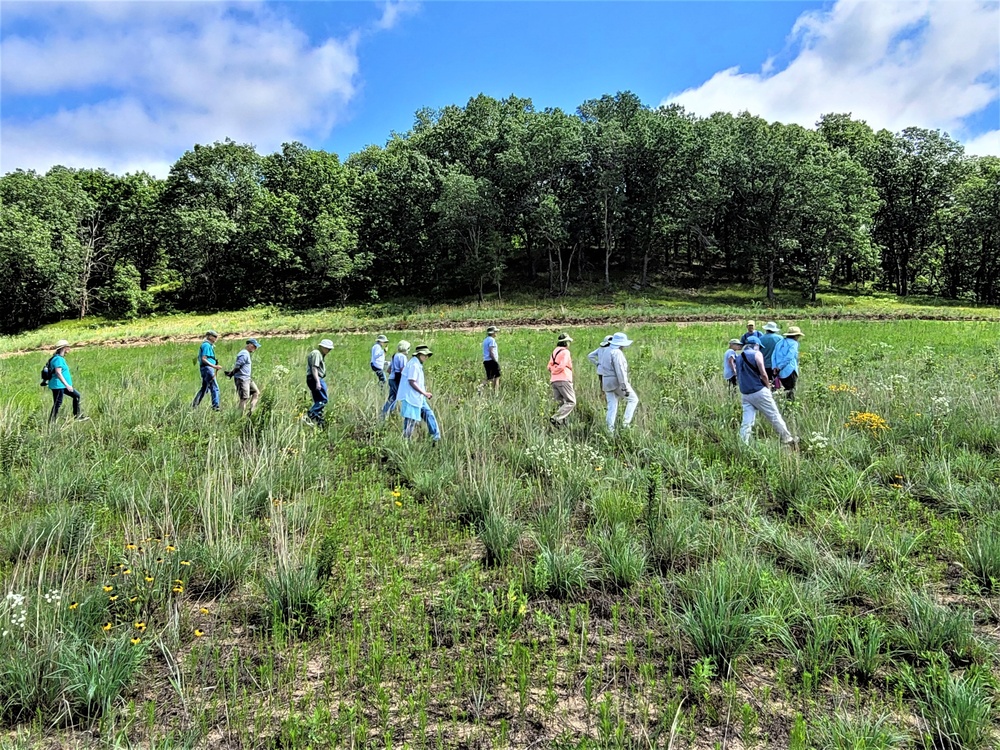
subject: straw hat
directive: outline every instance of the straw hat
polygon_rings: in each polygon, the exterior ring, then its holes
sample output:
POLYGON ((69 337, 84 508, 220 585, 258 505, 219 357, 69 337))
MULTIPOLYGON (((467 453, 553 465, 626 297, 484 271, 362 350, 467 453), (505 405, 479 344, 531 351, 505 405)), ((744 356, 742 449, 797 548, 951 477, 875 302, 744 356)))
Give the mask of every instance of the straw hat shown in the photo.
POLYGON ((572 342, 573 340, 568 334, 564 333, 560 333, 557 340, 557 344, 563 344, 572 342))
POLYGON ((790 326, 784 337, 802 338, 804 335, 798 326, 790 326))
POLYGON ((334 348, 334 343, 328 339, 324 339, 319 342, 319 347, 331 350, 334 348))
POLYGON ((69 347, 70 343, 64 339, 62 339, 56 342, 55 347, 57 350, 62 348, 69 347))

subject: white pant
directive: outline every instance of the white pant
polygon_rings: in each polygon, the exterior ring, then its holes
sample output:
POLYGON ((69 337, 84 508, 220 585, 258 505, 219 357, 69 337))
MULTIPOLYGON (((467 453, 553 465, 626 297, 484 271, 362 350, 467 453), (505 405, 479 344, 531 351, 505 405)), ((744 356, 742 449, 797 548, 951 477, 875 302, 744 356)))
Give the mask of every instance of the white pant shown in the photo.
POLYGON ((787 427, 780 413, 769 388, 764 388, 752 394, 742 394, 743 418, 739 433, 740 438, 744 443, 749 444, 752 429, 755 422, 757 412, 762 413, 778 433, 783 443, 792 443, 794 439, 787 427))
POLYGON ((605 391, 605 395, 607 399, 607 413, 606 418, 607 428, 610 433, 614 432, 618 409, 619 400, 624 399, 626 404, 624 413, 623 426, 627 427, 631 424, 634 414, 639 402, 638 394, 630 387, 628 390, 628 396, 622 396, 620 390, 612 391, 605 391))

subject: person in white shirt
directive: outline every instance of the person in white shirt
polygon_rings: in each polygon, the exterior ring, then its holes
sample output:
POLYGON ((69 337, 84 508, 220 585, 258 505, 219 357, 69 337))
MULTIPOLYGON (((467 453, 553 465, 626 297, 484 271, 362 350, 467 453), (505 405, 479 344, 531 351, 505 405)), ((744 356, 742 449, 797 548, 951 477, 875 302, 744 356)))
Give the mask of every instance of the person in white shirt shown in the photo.
POLYGON ((609 344, 609 353, 599 358, 598 372, 602 377, 602 387, 607 400, 607 411, 606 420, 608 432, 614 434, 619 401, 624 399, 626 403, 623 421, 623 426, 627 428, 631 425, 639 399, 629 380, 628 365, 622 349, 634 343, 622 331, 614 334, 609 344))
POLYGON ((376 338, 376 342, 373 346, 371 352, 370 366, 372 370, 376 375, 378 379, 380 387, 386 384, 387 381, 385 371, 386 367, 385 346, 388 342, 388 338, 384 335, 380 335, 376 338))
POLYGON ((426 389, 423 365, 433 354, 428 346, 418 346, 403 371, 398 394, 398 399, 404 423, 403 428, 403 437, 409 440, 418 422, 426 421, 432 439, 436 444, 441 438, 436 418, 428 403, 433 394, 426 389))
POLYGON ((389 387, 389 392, 387 400, 381 412, 381 418, 384 419, 394 410, 397 403, 399 389, 403 371, 407 363, 407 357, 410 347, 410 343, 402 339, 397 346, 397 351, 390 360, 388 377, 389 387))
POLYGON ((612 335, 607 335, 597 349, 587 355, 588 361, 596 367, 598 371, 599 388, 603 394, 603 378, 600 367, 601 358, 607 355, 610 350, 608 348, 613 337, 612 335))
POLYGON ((496 337, 498 330, 495 326, 489 326, 486 331, 487 335, 482 344, 483 362, 485 373, 485 377, 480 387, 488 385, 492 387, 494 391, 498 390, 501 374, 500 366, 498 356, 498 347, 496 337))
POLYGON ((729 341, 729 346, 724 354, 723 361, 723 377, 730 387, 730 391, 737 389, 737 377, 735 367, 735 360, 743 345, 739 338, 734 338, 729 341))

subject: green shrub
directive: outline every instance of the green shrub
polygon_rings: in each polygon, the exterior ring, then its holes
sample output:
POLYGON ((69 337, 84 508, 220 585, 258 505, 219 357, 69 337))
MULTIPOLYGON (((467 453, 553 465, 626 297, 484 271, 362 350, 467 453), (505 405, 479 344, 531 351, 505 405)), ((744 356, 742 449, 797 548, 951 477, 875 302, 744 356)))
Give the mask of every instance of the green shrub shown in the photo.
POLYGON ((581 549, 561 547, 554 548, 543 547, 539 553, 533 571, 533 585, 535 590, 559 598, 569 597, 582 591, 593 577, 592 568, 581 549))
POLYGON ((602 579, 612 587, 619 590, 625 589, 637 582, 645 571, 648 555, 643 545, 628 525, 620 523, 609 530, 605 528, 590 535, 590 540, 598 550, 600 557, 600 571, 602 579))
POLYGON ((96 645, 75 641, 64 645, 60 652, 58 672, 53 676, 63 684, 63 698, 71 721, 91 722, 111 712, 113 705, 132 684, 147 654, 145 641, 133 644, 128 636, 121 636, 96 645))

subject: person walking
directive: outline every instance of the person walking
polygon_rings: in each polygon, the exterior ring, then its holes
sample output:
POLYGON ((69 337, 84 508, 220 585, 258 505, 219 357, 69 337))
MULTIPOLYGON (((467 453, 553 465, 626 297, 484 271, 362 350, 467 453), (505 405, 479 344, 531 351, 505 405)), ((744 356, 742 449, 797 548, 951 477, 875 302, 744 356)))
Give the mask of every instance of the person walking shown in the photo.
POLYGON ((258 402, 260 395, 259 388, 253 380, 251 374, 252 367, 251 354, 259 348, 259 343, 255 338, 251 338, 246 341, 245 346, 237 355, 233 369, 224 373, 233 379, 239 402, 240 411, 245 411, 248 415, 252 414, 258 402))
POLYGON ((799 341, 804 335, 798 326, 790 326, 784 337, 775 349, 772 359, 774 369, 786 393, 786 398, 790 401, 794 401, 799 368, 799 341))
POLYGON ((311 351, 307 357, 307 371, 306 384, 309 389, 314 403, 303 418, 304 423, 321 428, 325 427, 324 410, 329 399, 325 377, 326 373, 325 358, 334 347, 333 341, 324 339, 319 342, 318 348, 311 351))
POLYGON ((386 384, 386 376, 385 372, 386 366, 385 349, 388 339, 385 335, 379 335, 376 339, 371 351, 370 367, 375 373, 378 379, 380 387, 386 384))
POLYGON ((734 390, 738 387, 735 366, 735 360, 743 345, 738 338, 734 338, 729 341, 729 346, 724 354, 723 363, 723 376, 730 388, 730 390, 734 390))
POLYGON ((483 362, 485 373, 485 377, 483 382, 479 388, 488 385, 492 387, 494 391, 498 390, 501 374, 496 337, 498 330, 495 326, 489 326, 486 331, 487 335, 482 344, 483 362))
POLYGON ((551 356, 548 366, 550 374, 550 383, 554 398, 558 405, 557 411, 549 420, 555 426, 564 426, 570 413, 575 409, 576 400, 573 382, 573 368, 569 345, 573 340, 567 333, 561 333, 558 338, 556 347, 551 356))
POLYGON ((758 337, 758 335, 755 329, 755 321, 749 320, 747 323, 747 330, 741 335, 740 340, 741 344, 746 345, 747 341, 751 336, 758 337))
POLYGON ((417 424, 422 421, 426 422, 431 437, 435 444, 442 439, 436 418, 429 405, 432 394, 425 386, 424 364, 434 354, 428 346, 417 346, 414 355, 403 370, 398 395, 403 422, 403 438, 410 439, 417 424))
POLYGON ((766 369, 768 373, 773 379, 775 375, 772 362, 773 353, 777 345, 782 341, 782 337, 779 333, 779 326, 773 321, 769 321, 765 325, 763 329, 765 333, 759 337, 761 342, 760 351, 764 359, 766 369))
POLYGON ((782 443, 793 448, 796 442, 785 424, 772 395, 770 378, 764 365, 764 359, 759 349, 760 339, 754 336, 749 338, 746 345, 736 361, 736 369, 739 389, 742 395, 743 418, 738 434, 744 444, 749 445, 753 426, 758 412, 762 413, 778 433, 782 443))
POLYGON ((206 334, 205 338, 200 347, 197 361, 201 377, 201 386, 192 403, 192 408, 198 407, 206 393, 210 393, 212 410, 218 412, 220 408, 220 394, 217 379, 217 373, 223 369, 218 363, 214 347, 219 335, 213 330, 209 330, 206 334))
POLYGON ((602 355, 598 371, 602 378, 602 387, 607 400, 607 410, 606 421, 608 432, 614 434, 620 399, 626 401, 623 422, 623 427, 629 427, 639 402, 638 395, 630 384, 627 361, 622 350, 633 343, 624 332, 617 332, 612 337, 607 355, 602 355))
POLYGON ((407 357, 410 347, 410 342, 402 340, 398 343, 396 353, 394 353, 389 366, 388 384, 389 388, 388 397, 382 409, 381 415, 381 419, 385 419, 395 408, 397 401, 399 388, 403 371, 407 363, 407 357))
POLYGON ((607 335, 597 349, 587 355, 587 360, 597 368, 599 384, 599 386, 603 395, 603 377, 601 373, 601 360, 602 356, 606 356, 610 350, 608 348, 613 337, 612 335, 607 335))
POLYGON ((72 410, 74 418, 78 421, 86 421, 90 418, 83 416, 81 409, 81 393, 74 387, 71 371, 66 358, 70 347, 68 340, 61 340, 56 343, 56 350, 48 363, 48 371, 50 375, 47 385, 52 394, 53 402, 48 423, 55 423, 64 397, 68 396, 73 402, 72 410))

